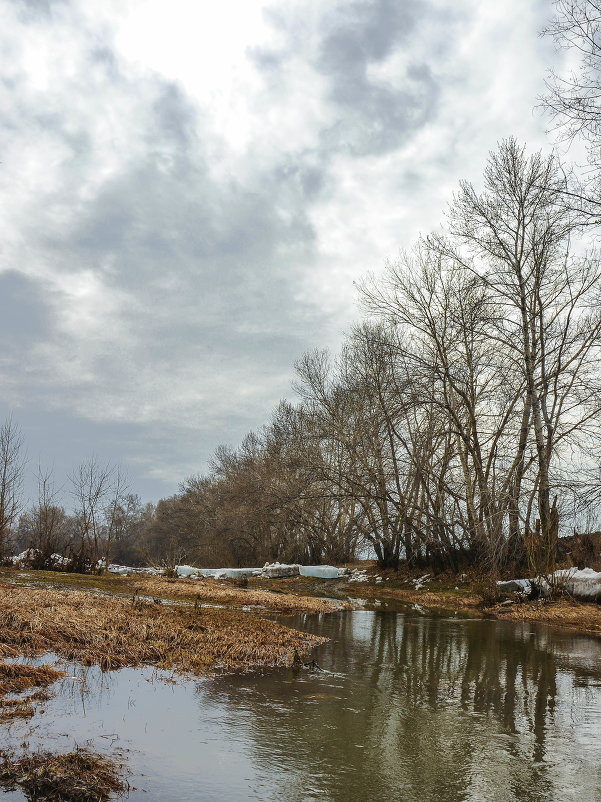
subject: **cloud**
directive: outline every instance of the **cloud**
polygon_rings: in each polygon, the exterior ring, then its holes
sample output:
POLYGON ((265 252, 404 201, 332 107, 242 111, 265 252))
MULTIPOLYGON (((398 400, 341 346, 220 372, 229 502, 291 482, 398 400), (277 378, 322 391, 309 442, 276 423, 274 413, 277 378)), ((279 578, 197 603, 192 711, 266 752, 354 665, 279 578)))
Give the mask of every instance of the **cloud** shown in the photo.
POLYGON ((148 5, 137 0, 73 2, 6 3, 0 10, 0 55, 6 67, 0 80, 0 183, 4 236, 0 246, 0 324, 9 343, 0 360, 0 413, 19 408, 34 437, 40 437, 41 421, 59 420, 65 458, 84 459, 104 435, 116 459, 134 466, 139 486, 174 488, 187 472, 201 469, 217 442, 238 442, 245 430, 263 423, 280 396, 289 392, 293 362, 309 347, 337 344, 355 314, 353 280, 384 263, 423 228, 436 224, 458 179, 478 173, 498 134, 536 130, 530 113, 536 72, 546 55, 536 44, 528 57, 515 58, 535 36, 543 8, 524 13, 519 2, 498 12, 468 0, 450 9, 442 0, 317 0, 197 6, 178 0, 148 5), (511 129, 499 132, 499 119, 511 129), (518 85, 515 70, 526 76, 518 85))

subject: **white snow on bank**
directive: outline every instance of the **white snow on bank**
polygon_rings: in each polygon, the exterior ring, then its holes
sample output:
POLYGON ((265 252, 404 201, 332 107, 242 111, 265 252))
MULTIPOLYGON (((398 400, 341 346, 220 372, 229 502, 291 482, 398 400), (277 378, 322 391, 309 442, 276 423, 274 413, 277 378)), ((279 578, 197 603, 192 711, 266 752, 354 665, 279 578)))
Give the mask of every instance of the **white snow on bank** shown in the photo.
POLYGON ((430 574, 428 573, 416 579, 410 580, 413 582, 415 590, 421 590, 428 581, 430 581, 430 574))
MULTIPOLYGON (((328 579, 333 579, 350 574, 347 568, 339 569, 330 565, 309 566, 294 564, 275 563, 267 563, 261 568, 203 568, 187 565, 176 565, 174 570, 177 576, 194 579, 205 578, 221 579, 226 578, 234 579, 247 577, 280 578, 295 576, 300 576, 328 579)), ((124 576, 132 574, 161 575, 165 574, 165 569, 153 567, 136 568, 117 564, 106 565, 103 561, 99 561, 98 568, 104 568, 111 573, 124 576)), ((12 557, 13 564, 20 567, 27 567, 41 554, 31 549, 12 557)), ((65 568, 69 563, 69 559, 55 553, 51 558, 53 565, 65 568)))
POLYGON ((265 578, 283 578, 302 575, 301 576, 330 579, 346 575, 346 569, 341 569, 331 566, 307 566, 296 564, 284 564, 276 563, 267 563, 261 568, 230 568, 212 569, 198 568, 191 566, 180 565, 175 567, 175 571, 178 576, 193 578, 210 577, 217 579, 226 578, 239 578, 255 576, 265 578))
POLYGON ((154 576, 159 576, 164 574, 164 569, 153 567, 132 567, 115 564, 109 564, 106 571, 120 575, 138 574, 154 576))
POLYGON ((579 569, 572 568, 557 570, 551 575, 528 579, 518 579, 497 582, 500 591, 530 594, 534 587, 544 596, 548 595, 552 587, 565 592, 578 599, 589 601, 596 601, 601 599, 601 573, 597 572, 590 568, 579 569))
POLYGON ((369 580, 369 576, 366 570, 358 569, 354 568, 350 573, 349 582, 366 582, 369 580))
POLYGON ((337 578, 341 575, 338 568, 331 566, 310 566, 298 565, 300 576, 330 579, 337 578))
POLYGON ((497 581, 498 589, 503 592, 511 592, 522 593, 528 595, 531 593, 533 580, 527 579, 514 579, 506 581, 497 581))
POLYGON ((276 562, 274 563, 267 563, 261 568, 226 568, 212 569, 202 568, 186 565, 175 565, 175 572, 178 577, 199 578, 213 578, 217 579, 226 578, 260 577, 265 578, 282 578, 294 576, 300 576, 331 579, 346 575, 347 569, 341 569, 331 566, 307 566, 296 564, 283 564, 276 562))

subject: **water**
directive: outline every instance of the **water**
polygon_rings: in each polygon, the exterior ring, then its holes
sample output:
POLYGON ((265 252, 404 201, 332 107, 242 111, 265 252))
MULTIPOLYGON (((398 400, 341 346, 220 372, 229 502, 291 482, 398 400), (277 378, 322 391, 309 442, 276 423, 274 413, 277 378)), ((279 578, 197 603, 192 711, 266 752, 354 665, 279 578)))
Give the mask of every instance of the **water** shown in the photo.
POLYGON ((16 722, 9 732, 9 741, 68 750, 74 743, 121 757, 128 768, 131 800, 389 800, 428 801, 601 800, 601 640, 535 625, 481 620, 446 619, 391 612, 356 611, 337 615, 295 618, 291 625, 333 638, 313 654, 322 670, 285 670, 187 681, 162 672, 128 669, 102 675, 98 670, 69 666, 70 677, 55 686, 57 693, 31 722, 16 722))

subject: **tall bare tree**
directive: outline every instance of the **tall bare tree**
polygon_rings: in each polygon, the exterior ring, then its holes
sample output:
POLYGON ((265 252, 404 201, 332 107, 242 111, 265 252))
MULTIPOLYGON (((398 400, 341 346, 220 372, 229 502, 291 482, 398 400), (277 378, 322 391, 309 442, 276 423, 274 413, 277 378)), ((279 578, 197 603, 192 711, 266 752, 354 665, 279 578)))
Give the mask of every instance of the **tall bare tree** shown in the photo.
POLYGON ((11 541, 14 526, 17 521, 22 501, 22 488, 25 460, 23 447, 24 443, 22 432, 11 416, 0 426, 0 558, 7 556, 11 541))
POLYGON ((558 531, 558 512, 552 489, 552 463, 562 446, 597 419, 601 406, 597 382, 601 327, 601 270, 597 254, 577 258, 570 255, 570 241, 576 227, 571 212, 556 201, 566 181, 555 157, 543 157, 539 152, 527 157, 524 148, 510 138, 491 156, 485 174, 485 190, 478 194, 470 183, 464 182, 451 210, 451 233, 460 246, 448 250, 457 263, 478 277, 492 294, 499 311, 491 335, 512 359, 524 382, 521 447, 516 459, 523 460, 527 441, 526 430, 529 424, 536 454, 537 472, 532 496, 538 516, 534 529, 526 516, 526 533, 533 537, 541 567, 553 559, 558 531))

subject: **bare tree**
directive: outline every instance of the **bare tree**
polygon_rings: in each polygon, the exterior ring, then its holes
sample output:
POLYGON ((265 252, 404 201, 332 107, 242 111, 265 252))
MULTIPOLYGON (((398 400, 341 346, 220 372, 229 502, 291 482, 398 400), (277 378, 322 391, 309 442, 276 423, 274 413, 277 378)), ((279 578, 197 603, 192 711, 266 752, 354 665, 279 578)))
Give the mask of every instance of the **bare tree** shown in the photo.
MULTIPOLYGON (((432 408, 429 425, 437 421, 452 439, 441 437, 437 452, 411 467, 421 478, 420 527, 435 534, 442 548, 451 542, 458 527, 472 550, 477 549, 492 569, 527 549, 535 570, 546 571, 553 564, 559 525, 558 495, 566 480, 562 455, 586 433, 590 449, 593 436, 599 437, 599 349, 601 345, 601 271, 596 254, 572 259, 568 248, 576 225, 570 210, 556 200, 566 183, 558 161, 538 154, 528 157, 515 140, 507 140, 489 158, 483 192, 477 193, 471 184, 463 182, 450 210, 448 232, 423 239, 416 250, 388 269, 385 279, 363 287, 367 307, 398 332, 396 348, 410 378, 417 418, 432 408), (438 510, 447 508, 442 520, 438 510)), ((397 425, 393 426, 396 448, 404 443, 397 425)), ((413 441, 407 453, 421 453, 413 441)))
POLYGON ((116 521, 126 488, 122 473, 117 467, 101 464, 94 457, 80 464, 70 476, 72 494, 75 500, 78 533, 76 542, 72 545, 72 557, 75 569, 84 571, 101 569, 101 560, 106 561, 110 556, 110 551, 114 541, 116 521))
POLYGON ((14 526, 17 521, 21 506, 22 485, 25 462, 23 451, 23 437, 20 429, 10 416, 0 428, 0 558, 7 557, 14 526))
POLYGON ((519 445, 515 458, 514 493, 519 494, 530 437, 535 451, 536 474, 525 516, 525 534, 537 555, 537 565, 543 569, 554 560, 559 518, 557 503, 553 499, 552 470, 561 448, 573 441, 577 432, 598 430, 596 423, 601 407, 597 383, 601 325, 600 305, 601 271, 598 256, 570 257, 570 241, 575 228, 573 215, 556 200, 566 182, 557 159, 536 153, 529 157, 512 138, 504 142, 490 158, 485 174, 485 190, 478 194, 469 182, 463 182, 450 214, 451 241, 435 240, 433 245, 481 282, 491 295, 495 305, 494 325, 488 334, 513 363, 524 384, 519 445), (533 527, 530 516, 533 507, 538 515, 533 527))
POLYGON ((551 70, 546 81, 547 93, 541 99, 541 106, 551 114, 560 138, 570 141, 576 138, 583 139, 587 147, 590 166, 583 185, 566 186, 561 188, 561 200, 580 212, 584 212, 584 220, 595 225, 601 217, 601 2, 597 0, 555 0, 555 14, 550 24, 543 30, 543 34, 552 37, 559 48, 567 50, 578 59, 577 66, 565 75, 551 70))
POLYGON ((491 334, 490 295, 485 285, 427 241, 422 241, 415 250, 388 268, 384 281, 363 285, 363 298, 369 310, 383 316, 398 332, 395 348, 412 395, 412 414, 404 433, 396 426, 393 432, 406 454, 404 473, 416 476, 413 485, 419 494, 410 505, 418 542, 424 542, 430 552, 442 551, 454 567, 458 565, 453 553, 464 548, 475 558, 484 559, 494 568, 505 556, 503 520, 507 510, 507 477, 501 482, 502 462, 507 463, 507 433, 516 431, 513 425, 515 407, 523 386, 512 374, 511 367, 491 334))
POLYGON ((37 478, 38 486, 38 496, 37 501, 27 513, 20 517, 19 528, 21 536, 25 538, 27 548, 34 549, 37 553, 34 567, 43 568, 50 568, 54 567, 53 555, 62 555, 71 534, 72 521, 66 514, 64 509, 57 504, 58 492, 54 485, 53 474, 50 469, 45 470, 38 466, 37 478))

